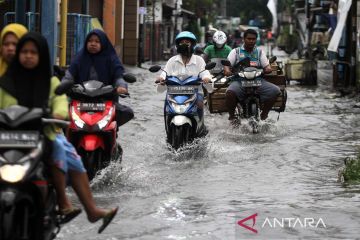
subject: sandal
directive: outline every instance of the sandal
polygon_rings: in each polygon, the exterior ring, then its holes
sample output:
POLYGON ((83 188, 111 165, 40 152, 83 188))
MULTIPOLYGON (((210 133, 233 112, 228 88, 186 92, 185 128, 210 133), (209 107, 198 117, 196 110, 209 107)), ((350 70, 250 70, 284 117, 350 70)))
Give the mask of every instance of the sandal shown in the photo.
POLYGON ((76 217, 82 212, 82 210, 78 208, 73 208, 74 207, 70 208, 64 209, 59 210, 60 220, 60 224, 64 224, 69 222, 76 217))
POLYGON ((117 213, 118 209, 118 207, 117 207, 113 209, 108 211, 108 213, 101 219, 103 219, 103 223, 102 224, 98 230, 98 234, 102 233, 112 220, 117 213))

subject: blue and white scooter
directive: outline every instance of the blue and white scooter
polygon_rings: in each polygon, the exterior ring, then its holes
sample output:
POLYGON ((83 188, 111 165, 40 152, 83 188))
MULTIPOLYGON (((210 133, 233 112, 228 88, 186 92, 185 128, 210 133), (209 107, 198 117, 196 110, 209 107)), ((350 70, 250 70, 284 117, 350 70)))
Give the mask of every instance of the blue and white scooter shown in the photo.
MULTIPOLYGON (((207 132, 204 122, 204 111, 203 107, 199 108, 198 104, 203 105, 203 94, 199 92, 199 88, 202 83, 200 76, 201 71, 198 76, 191 76, 182 80, 175 76, 166 76, 166 80, 165 82, 166 86, 158 85, 158 92, 162 92, 167 89, 164 108, 164 118, 168 144, 169 143, 175 150, 186 144, 191 142, 196 138, 205 136, 207 132)), ((165 71, 158 65, 150 67, 150 72, 157 72, 160 70, 165 71)), ((216 63, 208 63, 205 68, 205 70, 209 70, 215 67, 216 63)), ((207 85, 206 88, 210 88, 212 87, 207 85)))

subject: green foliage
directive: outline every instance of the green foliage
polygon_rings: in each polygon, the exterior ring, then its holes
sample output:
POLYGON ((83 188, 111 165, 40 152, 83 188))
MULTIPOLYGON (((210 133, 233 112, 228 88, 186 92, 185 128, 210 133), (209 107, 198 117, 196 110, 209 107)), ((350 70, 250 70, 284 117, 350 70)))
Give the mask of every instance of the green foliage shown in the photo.
POLYGON ((196 21, 191 21, 188 26, 188 27, 184 29, 184 30, 192 32, 197 38, 199 40, 201 36, 201 31, 196 21))
POLYGON ((257 17, 261 16, 265 18, 265 22, 268 23, 266 27, 270 27, 272 18, 271 14, 266 5, 267 5, 267 1, 261 0, 252 0, 249 4, 249 0, 228 0, 227 7, 229 17, 230 16, 237 17, 241 17, 241 20, 242 24, 248 24, 249 20, 254 19, 257 17))
MULTIPOLYGON (((248 24, 249 20, 262 16, 265 20, 266 26, 264 27, 271 27, 272 21, 272 17, 270 12, 267 6, 268 0, 227 0, 227 10, 229 16, 237 17, 241 17, 242 24, 248 24)), ((283 12, 286 7, 290 7, 293 3, 294 0, 278 0, 278 4, 277 9, 278 12, 283 12)))
POLYGON ((290 25, 288 24, 284 25, 282 25, 280 29, 280 33, 277 39, 276 40, 276 45, 280 48, 284 50, 289 54, 296 50, 298 41, 298 35, 297 31, 293 31, 292 35, 290 35, 290 25))
POLYGON ((360 154, 357 154, 359 155, 355 158, 347 158, 344 160, 345 164, 345 166, 340 172, 340 176, 339 176, 344 182, 351 183, 360 183, 360 154))

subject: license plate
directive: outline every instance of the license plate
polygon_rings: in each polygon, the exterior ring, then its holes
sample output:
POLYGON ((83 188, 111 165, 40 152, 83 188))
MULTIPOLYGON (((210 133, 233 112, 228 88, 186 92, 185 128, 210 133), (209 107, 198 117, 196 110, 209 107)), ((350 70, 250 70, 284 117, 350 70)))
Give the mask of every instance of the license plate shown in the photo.
POLYGON ((0 148, 32 148, 36 147, 39 140, 39 133, 35 131, 0 131, 0 148))
POLYGON ((82 111, 91 111, 95 112, 98 111, 104 111, 105 109, 105 105, 106 107, 105 103, 82 103, 84 102, 80 103, 79 110, 82 111))
POLYGON ((168 86, 167 91, 168 94, 179 95, 187 95, 194 94, 195 92, 195 87, 193 86, 168 86))
POLYGON ((242 81, 241 82, 241 86, 244 87, 256 87, 261 86, 261 80, 244 80, 242 81))

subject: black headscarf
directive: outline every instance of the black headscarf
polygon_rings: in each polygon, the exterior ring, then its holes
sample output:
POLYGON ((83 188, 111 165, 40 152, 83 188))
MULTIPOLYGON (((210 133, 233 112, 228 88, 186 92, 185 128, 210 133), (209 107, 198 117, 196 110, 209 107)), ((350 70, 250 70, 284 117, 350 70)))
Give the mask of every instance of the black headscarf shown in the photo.
POLYGON ((89 80, 89 76, 90 70, 93 65, 97 73, 99 79, 98 80, 103 82, 107 85, 113 85, 115 80, 122 77, 124 69, 118 57, 114 48, 104 32, 98 29, 94 29, 88 33, 83 47, 77 55, 76 55, 69 68, 70 72, 75 79, 75 83, 81 83, 89 80), (101 52, 94 54, 92 54, 87 51, 87 43, 89 39, 92 35, 96 35, 99 37, 101 45, 101 52))
POLYGON ((0 86, 17 99, 19 105, 25 106, 29 108, 39 107, 41 108, 47 105, 49 97, 51 77, 52 76, 51 69, 51 65, 48 45, 46 39, 41 34, 33 32, 29 32, 20 39, 18 43, 15 56, 6 73, 0 80, 0 86), (20 51, 28 41, 34 42, 38 50, 39 58, 39 64, 33 69, 26 69, 20 64, 19 57, 20 51))

